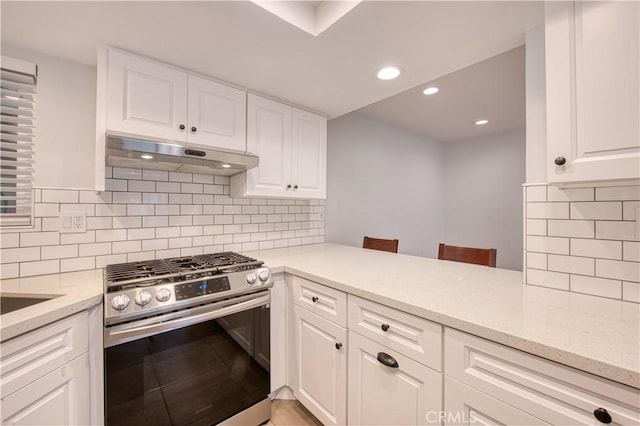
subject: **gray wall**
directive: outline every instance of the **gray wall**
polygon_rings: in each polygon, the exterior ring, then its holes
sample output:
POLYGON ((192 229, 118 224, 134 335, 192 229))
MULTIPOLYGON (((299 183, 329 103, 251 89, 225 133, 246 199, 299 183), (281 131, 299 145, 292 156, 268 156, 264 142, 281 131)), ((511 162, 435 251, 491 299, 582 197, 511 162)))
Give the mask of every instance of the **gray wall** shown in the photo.
POLYGON ((523 222, 522 185, 525 181, 525 132, 521 131, 444 144, 444 240, 447 244, 478 247, 497 248, 497 267, 522 271, 522 232, 523 222))
POLYGON ((358 113, 352 113, 329 121, 328 128, 327 194, 325 224, 327 241, 361 247, 363 236, 399 239, 399 252, 409 254, 431 257, 437 257, 437 246, 442 236, 442 201, 443 181, 442 148, 440 144, 425 140, 422 136, 378 121, 358 113))

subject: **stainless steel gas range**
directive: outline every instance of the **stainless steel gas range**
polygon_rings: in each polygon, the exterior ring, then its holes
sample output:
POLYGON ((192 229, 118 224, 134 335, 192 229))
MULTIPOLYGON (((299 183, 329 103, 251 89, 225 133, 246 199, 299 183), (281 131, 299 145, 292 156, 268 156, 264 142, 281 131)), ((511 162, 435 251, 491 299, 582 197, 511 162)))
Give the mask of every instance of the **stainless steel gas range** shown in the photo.
POLYGON ((270 271, 260 261, 230 252, 109 265, 105 269, 105 412, 107 425, 164 425, 260 424, 268 420, 270 415, 269 344, 270 287, 274 286, 270 271))

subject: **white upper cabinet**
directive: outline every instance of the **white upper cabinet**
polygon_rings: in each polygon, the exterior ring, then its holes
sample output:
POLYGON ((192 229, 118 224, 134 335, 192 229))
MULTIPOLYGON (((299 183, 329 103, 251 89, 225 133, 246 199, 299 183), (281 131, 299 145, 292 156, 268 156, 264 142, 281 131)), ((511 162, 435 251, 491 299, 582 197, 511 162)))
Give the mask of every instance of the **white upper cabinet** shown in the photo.
POLYGON ((545 28, 548 161, 548 182, 555 183, 631 179, 640 179, 640 2, 605 2, 577 1, 573 2, 546 2, 545 7, 545 28))
POLYGON ((173 67, 121 51, 109 49, 106 98, 107 99, 106 126, 108 131, 183 143, 208 148, 220 148, 239 151, 246 151, 246 92, 197 76, 173 67))
POLYGON ((190 75, 188 82, 188 127, 188 143, 198 145, 216 147, 239 151, 246 151, 246 92, 192 75, 190 75))
POLYGON ((257 96, 249 94, 247 108, 247 151, 259 156, 260 162, 258 167, 232 177, 231 182, 231 195, 236 197, 247 196, 265 196, 287 198, 309 198, 326 199, 326 117, 300 110, 284 104, 257 96))

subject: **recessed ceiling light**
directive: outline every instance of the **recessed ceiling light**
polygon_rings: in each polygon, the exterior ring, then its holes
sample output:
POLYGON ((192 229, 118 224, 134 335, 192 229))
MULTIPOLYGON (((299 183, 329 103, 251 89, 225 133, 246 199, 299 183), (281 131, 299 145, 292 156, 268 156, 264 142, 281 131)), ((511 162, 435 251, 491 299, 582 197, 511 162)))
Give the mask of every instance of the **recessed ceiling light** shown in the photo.
POLYGON ((227 164, 222 164, 221 167, 224 168, 231 168, 231 165, 227 164))
POLYGON ((437 87, 429 87, 425 89, 424 88, 423 94, 427 95, 431 95, 435 94, 439 92, 439 88, 437 87))
POLYGON ((480 119, 482 120, 478 120, 473 123, 476 125, 484 125, 488 123, 489 121, 485 119, 480 119))
POLYGON ((383 68, 377 73, 377 77, 382 80, 391 80, 397 78, 400 74, 400 69, 396 67, 387 67, 383 68))
POLYGON ((140 156, 142 157, 140 158, 148 160, 150 159, 153 159, 153 156, 148 154, 144 154, 140 156))

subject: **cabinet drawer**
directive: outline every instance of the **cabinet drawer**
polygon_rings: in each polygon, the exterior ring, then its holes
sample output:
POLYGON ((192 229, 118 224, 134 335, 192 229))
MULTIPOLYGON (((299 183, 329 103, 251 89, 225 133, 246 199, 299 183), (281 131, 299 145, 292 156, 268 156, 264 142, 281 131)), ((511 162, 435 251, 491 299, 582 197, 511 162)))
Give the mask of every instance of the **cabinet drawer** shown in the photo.
POLYGON ((353 330, 438 371, 442 371, 442 326, 427 320, 363 299, 349 295, 348 303, 349 329, 353 330))
POLYGON ((636 425, 640 423, 640 390, 620 384, 479 338, 448 328, 445 331, 445 374, 459 381, 552 424, 599 424, 592 413, 599 408, 605 408, 612 418, 612 424, 629 425, 636 425))
POLYGON ((4 398, 26 385, 69 362, 80 355, 88 351, 88 313, 85 311, 2 343, 2 355, 0 359, 0 380, 2 384, 0 391, 0 397, 4 398))
POLYGON ((349 330, 348 401, 348 425, 417 425, 440 424, 440 421, 430 422, 429 413, 439 414, 442 408, 442 374, 431 369, 370 339, 349 330), (386 365, 379 361, 381 353, 391 356, 396 362, 395 366, 386 365))
POLYGON ((296 276, 291 276, 293 292, 294 303, 310 311, 343 327, 346 327, 347 321, 347 298, 345 293, 327 287, 296 276))
MULTIPOLYGON (((497 424, 530 426, 537 425, 549 425, 547 423, 485 394, 445 376, 444 381, 444 411, 441 415, 445 425, 493 425, 497 424)), ((429 412, 429 420, 434 423, 437 417, 429 412)))

